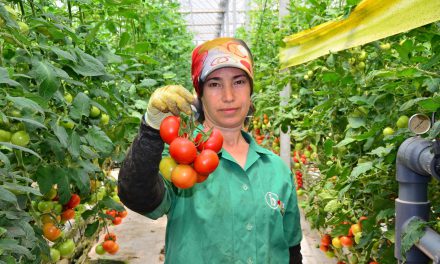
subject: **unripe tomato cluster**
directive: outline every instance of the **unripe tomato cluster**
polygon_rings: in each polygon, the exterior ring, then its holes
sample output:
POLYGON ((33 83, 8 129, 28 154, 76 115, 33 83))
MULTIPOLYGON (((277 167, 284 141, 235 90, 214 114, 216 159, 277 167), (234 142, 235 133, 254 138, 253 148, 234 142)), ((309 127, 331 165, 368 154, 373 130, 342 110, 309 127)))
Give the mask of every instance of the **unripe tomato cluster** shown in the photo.
POLYGON ((126 217, 128 213, 126 210, 120 211, 114 210, 116 209, 110 209, 105 211, 106 215, 110 216, 110 219, 113 225, 118 225, 122 223, 123 218, 125 218, 126 217))
POLYGON ((166 157, 162 159, 159 165, 159 169, 164 178, 172 182, 177 187, 181 189, 185 189, 193 187, 196 183, 200 183, 206 180, 211 173, 216 169, 219 163, 219 159, 217 153, 221 150, 223 142, 223 137, 219 130, 215 128, 197 133, 196 137, 192 138, 191 124, 184 123, 179 117, 173 116, 169 116, 162 121, 160 128, 160 133, 161 137, 165 143, 169 144, 169 149, 170 157, 166 157))
MULTIPOLYGON (((328 258, 332 258, 336 256, 340 256, 342 253, 341 249, 345 248, 349 249, 353 247, 354 243, 359 244, 362 236, 362 226, 361 222, 368 218, 362 215, 357 223, 351 225, 346 235, 341 235, 332 237, 330 234, 325 234, 321 237, 320 250, 324 252, 328 258)), ((357 263, 357 255, 352 254, 351 258, 351 262, 357 263)), ((343 222, 342 225, 349 225, 349 222, 343 222)), ((342 261, 338 262, 346 263, 342 261)))
POLYGON ((117 238, 115 234, 113 233, 108 232, 105 236, 103 242, 97 245, 96 244, 95 251, 98 255, 102 255, 106 253, 106 252, 113 255, 117 253, 119 249, 119 245, 120 244, 116 243, 117 238))

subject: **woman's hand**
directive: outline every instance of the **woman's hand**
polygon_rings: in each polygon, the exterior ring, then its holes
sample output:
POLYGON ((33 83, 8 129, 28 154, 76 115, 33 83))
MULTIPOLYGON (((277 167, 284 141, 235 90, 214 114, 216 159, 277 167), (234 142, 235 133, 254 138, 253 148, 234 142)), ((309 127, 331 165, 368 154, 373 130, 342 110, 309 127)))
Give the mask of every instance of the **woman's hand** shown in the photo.
POLYGON ((191 93, 181 85, 169 85, 157 89, 151 96, 148 104, 147 111, 145 115, 145 120, 147 124, 153 128, 158 130, 163 119, 168 116, 173 115, 178 116, 181 111, 189 115, 191 114, 191 104, 194 104, 195 99, 191 93))

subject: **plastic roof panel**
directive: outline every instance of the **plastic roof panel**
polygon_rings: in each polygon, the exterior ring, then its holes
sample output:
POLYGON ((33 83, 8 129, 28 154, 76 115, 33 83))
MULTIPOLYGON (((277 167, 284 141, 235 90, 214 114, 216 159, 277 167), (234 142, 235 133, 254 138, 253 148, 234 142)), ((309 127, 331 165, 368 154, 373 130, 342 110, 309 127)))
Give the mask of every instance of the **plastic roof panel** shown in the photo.
POLYGON ((246 20, 246 13, 248 10, 249 0, 179 0, 180 4, 180 11, 184 17, 189 31, 194 32, 194 40, 196 44, 218 37, 225 36, 234 36, 236 29, 244 24, 246 20))

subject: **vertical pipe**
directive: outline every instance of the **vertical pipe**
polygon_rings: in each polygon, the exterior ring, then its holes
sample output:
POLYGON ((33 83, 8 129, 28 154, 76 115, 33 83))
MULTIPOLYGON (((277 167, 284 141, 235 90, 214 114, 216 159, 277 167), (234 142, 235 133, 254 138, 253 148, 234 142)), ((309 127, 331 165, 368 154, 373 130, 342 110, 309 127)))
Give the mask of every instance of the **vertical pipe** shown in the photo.
MULTIPOLYGON (((290 125, 288 130, 285 134, 280 128, 280 156, 290 169, 291 167, 291 155, 290 132, 290 125)), ((282 19, 289 14, 288 6, 289 0, 279 0, 279 22, 281 28, 282 19)), ((291 92, 291 87, 289 82, 283 89, 280 93, 281 100, 280 101, 280 106, 284 106, 288 104, 291 92)), ((287 69, 283 71, 288 71, 287 69)))

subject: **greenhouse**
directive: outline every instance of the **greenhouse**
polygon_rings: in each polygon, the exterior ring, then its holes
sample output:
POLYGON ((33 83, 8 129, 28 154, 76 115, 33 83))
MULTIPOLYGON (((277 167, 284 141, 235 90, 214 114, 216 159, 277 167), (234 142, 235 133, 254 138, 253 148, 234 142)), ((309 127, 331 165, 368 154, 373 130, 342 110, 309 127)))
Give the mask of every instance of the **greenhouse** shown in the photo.
POLYGON ((440 0, 108 0, 46 1, 0 0, 0 264, 97 263, 158 264, 284 264, 421 264, 440 263, 440 0))

